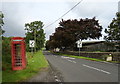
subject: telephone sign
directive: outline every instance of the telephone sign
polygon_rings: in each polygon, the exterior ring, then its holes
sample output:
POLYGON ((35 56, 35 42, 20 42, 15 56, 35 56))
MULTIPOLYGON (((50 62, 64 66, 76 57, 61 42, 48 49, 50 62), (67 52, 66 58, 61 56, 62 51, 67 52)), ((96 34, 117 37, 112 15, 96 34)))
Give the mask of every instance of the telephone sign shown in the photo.
POLYGON ((77 42, 77 47, 80 48, 82 48, 82 41, 77 41, 76 44, 77 42))
POLYGON ((78 49, 79 48, 82 48, 82 44, 77 44, 78 49))

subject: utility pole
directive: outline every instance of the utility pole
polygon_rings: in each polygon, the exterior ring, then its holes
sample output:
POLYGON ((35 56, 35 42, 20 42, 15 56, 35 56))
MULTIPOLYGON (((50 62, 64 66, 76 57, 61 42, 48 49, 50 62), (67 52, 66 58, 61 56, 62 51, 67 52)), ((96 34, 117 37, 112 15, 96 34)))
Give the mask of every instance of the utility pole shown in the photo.
POLYGON ((118 11, 120 14, 120 0, 118 3, 118 11))
MULTIPOLYGON (((119 46, 120 48, 119 43, 119 41, 117 41, 117 46, 115 47, 118 47, 117 51, 119 52, 120 51, 119 46)), ((120 0, 118 3, 118 13, 120 13, 120 0)), ((118 20, 118 27, 120 30, 120 22, 118 20)))

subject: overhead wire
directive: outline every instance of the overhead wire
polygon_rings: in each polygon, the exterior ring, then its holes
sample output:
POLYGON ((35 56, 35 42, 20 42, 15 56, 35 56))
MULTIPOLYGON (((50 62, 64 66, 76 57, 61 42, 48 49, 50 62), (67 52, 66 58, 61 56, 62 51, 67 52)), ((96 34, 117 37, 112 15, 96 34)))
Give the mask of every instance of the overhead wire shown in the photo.
POLYGON ((59 18, 57 19, 53 22, 45 27, 44 28, 44 29, 52 25, 58 21, 59 20, 63 18, 61 17, 63 17, 67 14, 72 10, 84 0, 82 0, 80 1, 69 10, 65 13, 59 18))

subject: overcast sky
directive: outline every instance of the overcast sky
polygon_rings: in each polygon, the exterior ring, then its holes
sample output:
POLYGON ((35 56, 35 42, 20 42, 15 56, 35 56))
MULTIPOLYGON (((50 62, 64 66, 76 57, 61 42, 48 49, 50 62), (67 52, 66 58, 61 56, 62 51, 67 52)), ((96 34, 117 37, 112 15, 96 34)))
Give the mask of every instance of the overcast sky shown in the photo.
MULTIPOLYGON (((70 9, 77 3, 81 0, 2 0, 1 4, 2 6, 0 9, 4 14, 4 30, 7 32, 3 35, 6 36, 25 36, 25 32, 27 32, 24 30, 25 26, 24 28, 25 23, 29 23, 35 21, 39 21, 39 20, 43 22, 45 26, 44 27, 43 29, 45 30, 46 35, 46 39, 49 39, 49 34, 50 36, 53 32, 54 33, 56 27, 60 26, 59 25, 60 20, 55 23, 52 25, 48 27, 45 27, 47 26, 53 22, 57 19, 59 18, 70 9)), ((69 19, 73 19, 88 18, 92 18, 95 16, 97 20, 99 20, 100 25, 102 25, 103 29, 107 28, 107 27, 115 16, 115 15, 118 10, 118 1, 120 0, 83 0, 81 3, 66 15, 62 18, 66 20, 69 19)), ((104 31, 102 31, 102 34, 105 35, 104 31)), ((100 38, 100 40, 103 40, 103 38, 100 38)))

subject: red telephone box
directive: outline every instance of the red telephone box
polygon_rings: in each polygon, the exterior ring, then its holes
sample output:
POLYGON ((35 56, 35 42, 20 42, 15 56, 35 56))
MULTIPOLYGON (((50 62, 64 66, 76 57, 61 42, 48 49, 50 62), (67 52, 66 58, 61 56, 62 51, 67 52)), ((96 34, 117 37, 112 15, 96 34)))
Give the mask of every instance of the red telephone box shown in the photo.
POLYGON ((25 39, 21 37, 13 37, 11 40, 11 47, 12 61, 12 70, 21 70, 25 68, 26 66, 26 54, 25 43, 25 39))

